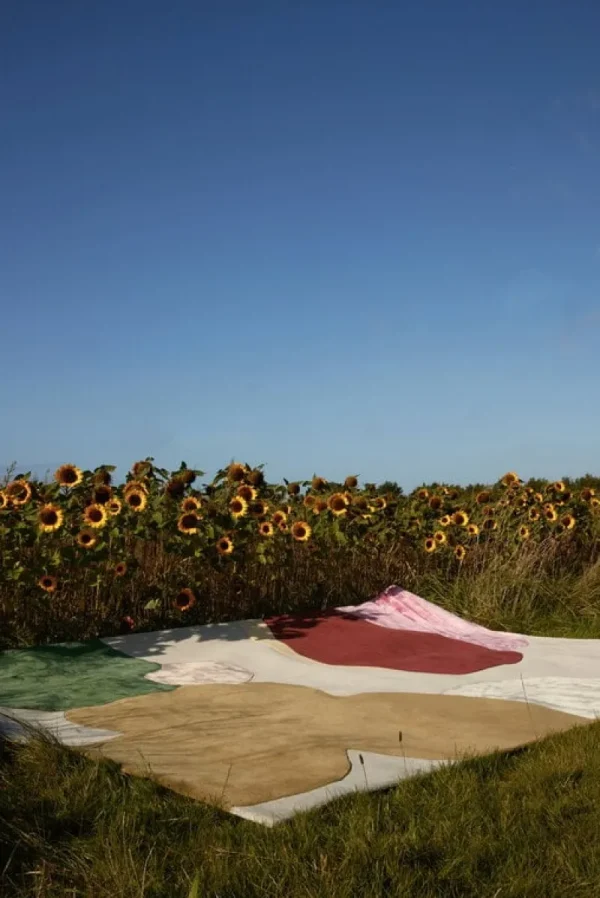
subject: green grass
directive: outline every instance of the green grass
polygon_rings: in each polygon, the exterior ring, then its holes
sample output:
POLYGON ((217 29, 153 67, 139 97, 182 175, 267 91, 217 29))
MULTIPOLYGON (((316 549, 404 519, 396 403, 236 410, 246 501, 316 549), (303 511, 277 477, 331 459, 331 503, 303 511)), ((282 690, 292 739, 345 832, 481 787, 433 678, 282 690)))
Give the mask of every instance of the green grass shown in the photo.
POLYGON ((36 739, 21 747, 3 745, 0 760, 0 894, 7 897, 82 896, 93 898, 186 898, 190 895, 249 898, 268 896, 287 898, 349 898, 383 896, 431 898, 590 898, 600 893, 600 720, 513 752, 472 759, 405 782, 386 792, 349 796, 270 830, 178 796, 143 779, 124 777, 111 762, 94 762, 47 739, 36 739))

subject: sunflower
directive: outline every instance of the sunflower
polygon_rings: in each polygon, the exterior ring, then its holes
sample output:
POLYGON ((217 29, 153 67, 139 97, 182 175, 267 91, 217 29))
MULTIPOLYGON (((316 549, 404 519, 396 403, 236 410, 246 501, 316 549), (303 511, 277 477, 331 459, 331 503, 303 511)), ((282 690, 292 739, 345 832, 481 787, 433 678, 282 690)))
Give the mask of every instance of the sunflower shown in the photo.
POLYGON ((318 514, 322 513, 324 511, 328 508, 328 501, 324 499, 317 499, 312 508, 313 513, 318 514))
POLYGON ((452 521, 455 525, 460 526, 466 526, 469 521, 469 515, 464 511, 460 510, 455 512, 452 516, 452 521))
POLYGON ((550 489, 555 492, 560 493, 564 493, 566 489, 566 484, 562 481, 556 481, 551 485, 550 489))
POLYGON ((373 500, 372 505, 374 509, 379 511, 384 510, 387 506, 387 499, 383 496, 378 496, 373 500))
POLYGON ((561 525, 567 530, 573 530, 576 524, 576 519, 572 514, 568 513, 561 517, 560 520, 561 525))
POLYGON ((198 533, 198 527, 200 520, 199 516, 194 512, 185 512, 178 519, 177 528, 182 534, 191 535, 198 533))
POLYGON ((259 532, 262 537, 272 537, 274 533, 274 525, 270 522, 267 521, 259 523, 258 528, 259 532))
POLYGON ((426 488, 422 488, 417 491, 417 496, 420 500, 424 501, 428 499, 429 497, 429 492, 426 488))
POLYGON ((309 524, 304 521, 297 521, 292 525, 291 530, 292 537, 297 541, 304 542, 310 538, 312 530, 309 524))
POLYGON ((517 473, 511 471, 507 472, 501 479, 502 486, 509 487, 520 483, 520 479, 517 473))
POLYGON ((446 534, 442 531, 436 531, 433 536, 437 544, 442 545, 447 542, 446 534))
POLYGON ((358 496, 353 499, 353 503, 356 508, 362 511, 367 511, 369 506, 367 498, 363 496, 358 496))
POLYGON ((234 546, 233 542, 230 537, 224 536, 219 539, 216 544, 216 548, 219 555, 224 556, 230 555, 234 550, 234 546))
POLYGON ((97 543, 98 539, 97 534, 90 528, 83 528, 76 537, 76 541, 79 546, 86 549, 91 548, 97 543))
POLYGON ((60 484, 61 487, 70 488, 77 486, 83 481, 83 472, 76 466, 72 464, 63 464, 55 471, 54 476, 55 481, 60 484))
POLYGON ((113 572, 115 577, 123 577, 127 572, 127 564, 123 561, 119 561, 114 567, 113 572))
POLYGON ((316 497, 310 494, 309 494, 304 497, 303 502, 304 507, 309 508, 309 509, 313 507, 316 501, 316 497))
POLYGON ((127 491, 124 497, 126 503, 131 510, 137 513, 142 512, 147 507, 148 499, 148 494, 144 491, 136 489, 127 491))
POLYGON ((483 530, 490 532, 491 531, 495 531, 497 528, 497 522, 493 517, 489 517, 485 519, 482 525, 483 530))
POLYGON ((253 469, 248 473, 246 478, 249 483, 255 487, 259 487, 264 484, 265 480, 263 472, 259 469, 253 469))
POLYGON ((584 488, 580 494, 580 499, 584 502, 589 502, 593 498, 595 494, 595 490, 592 488, 584 488))
POLYGON ((109 485, 101 484, 96 486, 93 492, 93 501, 98 504, 106 505, 112 497, 112 489, 109 485))
POLYGON ((556 522, 558 515, 555 508, 551 505, 544 508, 544 516, 547 521, 552 522, 556 522))
POLYGON ((477 524, 471 523, 467 525, 467 530, 470 536, 476 536, 480 533, 479 527, 477 524))
POLYGON ((241 497, 248 504, 255 500, 256 500, 258 494, 256 489, 252 486, 248 484, 243 484, 238 487, 236 492, 237 496, 241 497))
POLYGON ((427 553, 432 553, 436 550, 437 544, 435 538, 429 536, 424 542, 424 548, 427 553))
POLYGON ((295 496, 299 494, 301 489, 300 484, 296 482, 287 484, 287 491, 290 496, 295 496))
POLYGON ((543 494, 539 492, 535 492, 534 495, 534 499, 539 503, 543 502, 544 496, 543 498, 543 494))
POLYGON ((273 514, 272 519, 273 523, 277 526, 281 523, 287 520, 287 513, 282 510, 278 510, 273 514))
POLYGON ((450 499, 453 500, 457 499, 459 495, 459 490, 453 487, 452 488, 448 488, 448 490, 447 494, 450 499))
POLYGON ((51 503, 49 503, 42 506, 38 512, 38 517, 39 529, 43 532, 52 532, 58 530, 62 525, 64 518, 64 513, 59 507, 51 503))
POLYGON ((466 555, 467 549, 462 545, 457 545, 454 550, 454 555, 458 561, 462 562, 466 555))
POLYGON ((112 478, 111 473, 107 470, 102 468, 95 472, 93 479, 94 485, 110 486, 112 482, 112 478))
POLYGON ((180 479, 188 486, 192 484, 196 478, 196 474, 194 470, 190 469, 185 469, 179 473, 180 479))
POLYGON ((278 529, 282 532, 288 532, 289 528, 289 526, 286 520, 282 521, 278 524, 278 529))
POLYGON ((144 460, 142 461, 137 461, 132 465, 131 472, 136 479, 140 479, 146 477, 151 473, 152 469, 152 464, 148 461, 144 460))
POLYGON ((182 497, 185 491, 186 485, 185 481, 181 477, 176 475, 171 478, 167 483, 165 487, 165 492, 170 498, 177 499, 182 497))
POLYGON ((147 485, 141 480, 136 479, 127 482, 123 489, 123 494, 127 496, 127 493, 131 491, 142 492, 147 493, 148 489, 147 485))
POLYGON ((528 517, 531 522, 534 522, 540 519, 540 513, 538 509, 534 508, 530 508, 528 513, 528 517))
POLYGON ((188 587, 180 590, 173 600, 173 607, 180 611, 184 612, 190 609, 196 602, 196 597, 194 591, 188 587))
POLYGON ((440 525, 445 527, 450 525, 452 518, 448 515, 444 515, 439 521, 440 525))
POLYGON ((229 509, 231 516, 237 519, 247 515, 249 506, 248 502, 240 496, 236 496, 229 502, 229 509))
POLYGON ((599 507, 600 509, 600 499, 596 497, 592 497, 589 501, 590 507, 596 511, 599 507))
POLYGON ((429 499, 428 503, 430 508, 435 511, 439 510, 443 504, 443 498, 437 495, 432 495, 429 499))
POLYGON ((227 478, 230 483, 240 483, 246 478, 247 470, 247 466, 237 462, 232 462, 227 469, 227 478))
POLYGON ((47 592, 52 593, 56 590, 58 585, 57 578, 51 575, 43 575, 38 581, 38 586, 42 589, 47 592))
POLYGON ((337 516, 342 515, 347 513, 348 501, 345 495, 341 493, 333 493, 327 501, 327 506, 332 513, 337 516))
POLYGON ((475 498, 476 503, 480 505, 486 504, 490 499, 491 493, 487 490, 483 490, 478 493, 475 498))
POLYGON ((257 518, 263 517, 267 514, 269 506, 264 500, 259 499, 249 504, 249 512, 252 517, 257 518))
POLYGON ((530 529, 525 525, 523 525, 519 528, 518 533, 519 537, 523 540, 525 540, 529 539, 530 535, 530 529))
POLYGON ((355 475, 351 475, 346 477, 344 482, 344 486, 348 489, 355 489, 358 485, 358 479, 355 475))
POLYGON ((313 476, 311 483, 311 489, 314 491, 319 491, 325 489, 327 485, 328 481, 324 478, 317 476, 313 476))
POLYGON ((200 509, 202 504, 200 499, 195 496, 190 496, 181 501, 180 507, 182 512, 191 512, 196 511, 200 509))
POLYGON ((491 517, 494 515, 495 511, 494 507, 490 505, 486 505, 483 509, 482 511, 483 515, 487 517, 491 517))
POLYGON ((111 516, 116 516, 121 512, 122 508, 122 504, 120 498, 114 497, 107 503, 106 508, 111 516))
POLYGON ((6 497, 11 500, 12 504, 16 506, 21 506, 27 504, 30 500, 32 496, 32 488, 30 483, 22 478, 20 478, 10 482, 5 488, 6 497))
POLYGON ((101 528, 106 524, 107 518, 107 513, 105 507, 101 505, 93 503, 88 506, 84 511, 83 517, 86 524, 94 528, 101 528))

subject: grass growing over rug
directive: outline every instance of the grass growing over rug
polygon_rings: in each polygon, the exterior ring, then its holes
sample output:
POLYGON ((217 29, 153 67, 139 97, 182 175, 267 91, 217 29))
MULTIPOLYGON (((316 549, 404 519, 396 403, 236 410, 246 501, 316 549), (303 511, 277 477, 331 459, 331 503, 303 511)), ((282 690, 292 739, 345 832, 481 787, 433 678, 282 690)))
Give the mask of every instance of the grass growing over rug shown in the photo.
POLYGON ((600 820, 600 721, 508 754, 470 760, 403 783, 383 793, 353 795, 269 830, 181 797, 141 779, 124 777, 110 762, 95 763, 48 740, 38 739, 18 748, 3 746, 0 762, 0 893, 7 898, 141 898, 187 898, 192 895, 234 898, 346 898, 388 896, 407 898, 565 898, 600 894, 600 852, 596 844, 600 820))

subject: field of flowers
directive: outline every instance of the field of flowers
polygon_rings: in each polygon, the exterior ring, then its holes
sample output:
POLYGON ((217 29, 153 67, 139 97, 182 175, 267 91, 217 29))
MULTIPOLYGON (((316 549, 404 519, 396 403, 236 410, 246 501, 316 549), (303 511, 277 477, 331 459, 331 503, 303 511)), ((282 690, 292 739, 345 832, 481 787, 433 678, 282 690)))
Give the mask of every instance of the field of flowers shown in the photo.
POLYGON ((316 476, 305 482, 268 484, 262 468, 232 462, 209 483, 197 485, 204 473, 184 465, 169 473, 150 458, 135 463, 122 484, 112 483, 112 465, 85 472, 73 464, 62 464, 49 483, 32 479, 30 473, 9 472, 0 491, 0 649, 11 646, 213 620, 230 620, 301 608, 362 601, 394 582, 412 589, 432 578, 446 585, 499 567, 541 578, 597 570, 600 562, 600 479, 588 476, 575 481, 523 481, 511 471, 492 486, 474 485, 465 488, 433 483, 405 495, 396 484, 362 484, 355 475, 335 484, 316 476))

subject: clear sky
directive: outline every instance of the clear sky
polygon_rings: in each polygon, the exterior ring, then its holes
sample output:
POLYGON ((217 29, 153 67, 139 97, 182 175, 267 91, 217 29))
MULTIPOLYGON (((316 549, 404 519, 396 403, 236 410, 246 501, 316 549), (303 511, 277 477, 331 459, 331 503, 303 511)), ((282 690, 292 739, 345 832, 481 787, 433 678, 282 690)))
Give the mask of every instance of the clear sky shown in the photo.
POLYGON ((395 479, 407 489, 425 480, 490 481, 512 468, 525 477, 600 474, 600 2, 558 0, 421 0, 410 3, 342 0, 136 0, 4 0, 0 15, 0 465, 12 462, 41 471, 70 460, 86 468, 112 462, 121 470, 149 454, 167 468, 183 460, 211 474, 233 458, 265 465, 269 479, 356 474, 367 480, 395 479))

